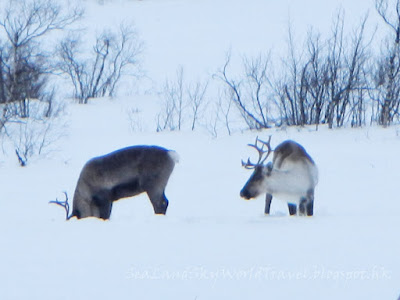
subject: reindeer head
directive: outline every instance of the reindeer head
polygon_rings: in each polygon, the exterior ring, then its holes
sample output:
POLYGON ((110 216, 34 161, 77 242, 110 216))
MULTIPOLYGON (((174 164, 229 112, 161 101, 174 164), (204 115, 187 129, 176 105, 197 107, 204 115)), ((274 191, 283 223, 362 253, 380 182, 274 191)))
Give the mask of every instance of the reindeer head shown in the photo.
POLYGON ((264 163, 271 153, 272 151, 270 144, 271 136, 267 142, 265 142, 257 138, 256 139, 255 144, 249 144, 250 147, 255 148, 258 152, 259 158, 257 163, 252 163, 249 158, 246 162, 242 161, 242 166, 247 169, 251 169, 254 170, 253 173, 241 191, 240 196, 248 200, 248 199, 255 198, 264 192, 263 186, 265 185, 264 183, 268 178, 271 174, 272 170, 272 163, 264 164, 264 163), (260 148, 259 143, 262 143, 261 147, 260 148), (266 149, 263 148, 266 147, 266 149))

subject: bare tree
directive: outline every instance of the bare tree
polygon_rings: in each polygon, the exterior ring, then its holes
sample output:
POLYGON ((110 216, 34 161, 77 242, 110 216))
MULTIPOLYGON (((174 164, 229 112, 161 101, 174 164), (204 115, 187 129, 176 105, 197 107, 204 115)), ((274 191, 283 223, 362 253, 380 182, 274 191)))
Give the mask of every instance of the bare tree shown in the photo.
POLYGON ((351 122, 351 126, 355 126, 359 127, 365 124, 365 95, 367 92, 370 83, 367 76, 367 66, 371 56, 370 50, 369 50, 373 37, 367 40, 365 34, 365 29, 368 18, 367 14, 361 22, 360 25, 351 37, 350 50, 346 57, 345 64, 345 68, 347 71, 347 82, 345 86, 343 105, 339 115, 340 116, 338 125, 343 126, 345 121, 346 115, 348 115, 351 122))
POLYGON ((378 13, 386 24, 388 25, 391 30, 393 30, 394 36, 394 42, 399 45, 400 41, 400 0, 375 0, 375 7, 378 13))
POLYGON ((17 116, 13 116, 9 118, 8 122, 4 125, 3 132, 6 138, 3 142, 13 148, 19 163, 22 167, 26 166, 33 157, 47 156, 51 152, 55 150, 54 145, 55 142, 64 136, 63 132, 65 124, 62 118, 63 107, 53 104, 52 111, 49 117, 45 116, 48 114, 48 106, 45 102, 37 100, 33 100, 29 102, 30 117, 26 118, 21 118, 17 116))
POLYGON ((391 31, 390 41, 385 44, 386 47, 382 51, 381 57, 377 63, 375 79, 376 87, 376 91, 373 96, 375 100, 379 103, 378 114, 378 122, 380 125, 387 126, 393 122, 394 118, 399 116, 400 98, 400 0, 393 1, 385 0, 375 0, 375 6, 378 13, 391 31))
POLYGON ((83 15, 83 10, 63 5, 61 1, 53 0, 8 0, 0 10, 0 34, 3 38, 0 42, 0 108, 2 112, 0 116, 0 129, 7 138, 2 141, 11 145, 21 166, 25 166, 32 156, 46 154, 54 140, 62 135, 58 131, 56 135, 51 134, 58 129, 57 116, 60 107, 56 102, 54 88, 49 87, 49 80, 53 70, 52 57, 53 45, 47 37, 53 32, 64 30, 80 19, 83 15))
POLYGON ((328 81, 329 65, 327 57, 327 42, 323 40, 320 34, 312 29, 308 32, 307 38, 303 47, 298 47, 295 42, 295 38, 291 26, 289 26, 288 33, 288 52, 287 56, 281 59, 281 66, 282 73, 280 78, 273 80, 271 85, 273 89, 275 100, 279 108, 280 114, 280 120, 277 124, 296 125, 302 126, 313 124, 318 125, 323 118, 322 116, 325 110, 328 96, 328 81), (298 53, 299 48, 304 50, 298 53))
POLYGON ((199 81, 198 80, 195 84, 191 85, 187 88, 187 93, 192 112, 192 120, 191 131, 195 130, 195 127, 197 122, 202 116, 202 110, 205 105, 205 101, 204 100, 208 85, 208 83, 207 82, 203 84, 199 81))
POLYGON ((183 118, 184 112, 187 106, 187 102, 184 96, 184 75, 183 68, 181 65, 176 72, 176 80, 171 80, 167 79, 160 94, 162 101, 162 109, 157 116, 157 131, 161 131, 168 130, 172 131, 177 130, 181 130, 183 125, 183 118))
MULTIPOLYGON (((219 122, 223 124, 223 125, 226 129, 228 134, 230 135, 232 134, 231 121, 230 117, 233 104, 233 100, 232 94, 228 97, 220 95, 218 98, 216 111, 215 116, 215 120, 213 124, 213 131, 215 138, 217 135, 217 123, 219 122)), ((232 91, 230 90, 225 90, 224 93, 232 93, 232 91)))
POLYGON ((161 110, 157 116, 157 132, 166 130, 175 131, 178 127, 176 123, 176 99, 177 97, 175 88, 170 86, 172 85, 167 80, 161 94, 162 99, 161 110))
POLYGON ((65 13, 65 7, 55 0, 9 0, 6 5, 3 11, 0 12, 0 30, 4 31, 6 39, 0 46, 0 101, 7 106, 7 110, 11 105, 16 115, 23 117, 29 117, 28 102, 32 99, 40 99, 43 94, 51 68, 48 62, 50 54, 43 42, 45 37, 51 32, 64 29, 78 20, 82 17, 83 11, 77 8, 70 8, 65 13))
POLYGON ((307 76, 305 76, 305 81, 307 92, 310 98, 310 110, 308 118, 309 124, 320 124, 322 118, 322 114, 326 106, 326 100, 328 87, 327 86, 327 73, 328 71, 324 53, 325 49, 320 34, 314 34, 311 30, 308 35, 307 47, 309 60, 308 61, 304 68, 304 72, 307 72, 307 76))
POLYGON ((60 44, 58 52, 61 61, 58 67, 65 74, 69 77, 74 87, 74 97, 78 99, 80 103, 87 103, 89 98, 95 98, 105 96, 114 96, 117 85, 123 76, 128 75, 138 75, 139 58, 143 45, 133 28, 122 23, 116 32, 106 31, 97 37, 90 59, 85 59, 81 49, 82 45, 80 38, 74 37, 70 37, 66 39, 60 44))
POLYGON ((220 79, 225 85, 230 92, 228 94, 238 109, 243 119, 250 129, 269 128, 268 112, 269 108, 268 103, 267 91, 269 84, 267 74, 269 61, 269 57, 258 56, 256 59, 243 59, 244 73, 244 77, 240 79, 233 79, 228 73, 228 69, 231 59, 231 55, 227 54, 223 68, 213 77, 220 79))
POLYGON ((364 95, 367 85, 366 74, 365 70, 369 55, 367 50, 369 45, 365 40, 365 34, 366 16, 362 21, 359 29, 354 32, 350 40, 345 40, 344 33, 344 20, 343 15, 340 11, 333 24, 332 35, 326 40, 322 40, 321 35, 311 30, 308 34, 304 52, 298 53, 298 47, 294 43, 293 33, 289 27, 288 56, 283 59, 283 75, 281 79, 273 83, 275 94, 280 107, 282 122, 288 125, 298 125, 302 126, 312 124, 327 123, 331 129, 333 126, 342 127, 347 119, 352 119, 352 126, 360 126, 364 121, 364 95))
POLYGON ((353 120, 352 125, 361 125, 363 119, 360 115, 356 116, 355 113, 360 114, 363 110, 363 95, 367 87, 367 82, 365 74, 366 64, 369 58, 369 54, 367 50, 369 43, 365 41, 365 28, 367 20, 367 16, 362 20, 358 30, 355 31, 349 40, 344 40, 344 21, 340 13, 334 25, 332 36, 328 43, 328 49, 330 49, 328 56, 328 90, 329 98, 325 120, 331 129, 335 125, 339 127, 343 126, 348 112, 353 120))
POLYGON ((297 48, 295 44, 293 31, 291 25, 288 28, 288 57, 283 60, 283 64, 288 69, 285 81, 283 85, 280 97, 281 101, 288 102, 284 106, 286 123, 289 125, 303 125, 306 123, 304 119, 305 118, 304 111, 304 96, 303 92, 305 71, 307 66, 301 71, 301 53, 297 53, 297 48), (302 117, 300 120, 300 112, 302 117))
POLYGON ((184 98, 184 75, 183 68, 182 66, 178 68, 177 73, 177 79, 175 84, 172 88, 171 92, 171 96, 174 98, 173 100, 175 104, 175 108, 177 113, 177 129, 180 130, 182 129, 183 121, 184 110, 185 110, 187 104, 184 98))
POLYGON ((184 75, 184 71, 182 66, 179 66, 176 72, 176 78, 172 80, 167 79, 160 94, 160 97, 162 101, 161 110, 157 116, 157 131, 161 131, 168 130, 172 131, 177 130, 183 130, 187 123, 187 120, 191 120, 190 125, 191 131, 195 130, 196 125, 202 114, 203 109, 205 105, 205 96, 207 89, 209 83, 200 81, 192 82, 188 82, 184 75))

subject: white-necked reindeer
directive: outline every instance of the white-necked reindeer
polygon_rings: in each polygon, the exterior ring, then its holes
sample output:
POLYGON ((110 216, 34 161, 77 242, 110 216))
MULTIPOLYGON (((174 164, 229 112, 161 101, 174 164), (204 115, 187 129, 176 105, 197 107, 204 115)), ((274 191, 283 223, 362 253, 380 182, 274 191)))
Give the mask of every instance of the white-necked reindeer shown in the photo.
POLYGON ((246 163, 242 161, 242 165, 247 169, 254 169, 253 173, 243 188, 240 193, 241 197, 248 199, 254 198, 266 192, 266 197, 265 214, 270 214, 270 207, 273 196, 287 200, 290 215, 296 215, 298 210, 300 215, 313 216, 314 190, 318 182, 318 170, 316 165, 312 159, 301 145, 291 140, 287 140, 278 145, 274 151, 270 148, 271 136, 267 143, 257 138, 255 144, 249 144, 249 146, 255 148, 259 154, 258 162, 254 164, 248 159, 246 163), (263 164, 272 152, 274 152, 272 163, 263 164), (258 143, 263 144, 260 148, 258 143))

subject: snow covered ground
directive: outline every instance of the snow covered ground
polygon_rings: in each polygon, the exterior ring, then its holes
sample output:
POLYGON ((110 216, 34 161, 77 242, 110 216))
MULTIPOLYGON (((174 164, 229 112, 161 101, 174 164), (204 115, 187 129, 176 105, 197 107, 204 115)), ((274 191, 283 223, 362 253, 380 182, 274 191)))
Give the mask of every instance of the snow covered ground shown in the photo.
MULTIPOLYGON (((66 136, 58 142, 57 150, 45 159, 32 160, 27 168, 19 168, 13 153, 2 154, 0 168, 0 241, 0 299, 192 299, 397 299, 400 293, 400 203, 398 193, 400 161, 400 127, 329 130, 323 127, 277 129, 261 132, 247 132, 213 138, 208 133, 176 132, 155 133, 148 116, 154 114, 154 97, 133 94, 117 99, 102 99, 84 106, 69 104, 66 108, 66 136), (122 147, 137 144, 153 144, 176 150, 181 155, 165 192, 171 203, 166 216, 154 216, 149 200, 143 195, 114 203, 111 221, 91 219, 65 221, 63 209, 47 203, 56 198, 62 199, 65 190, 71 199, 78 176, 84 163, 93 156, 101 155, 122 147), (286 139, 293 139, 304 145, 319 167, 320 179, 315 196, 315 216, 311 218, 289 217, 284 203, 273 201, 272 216, 264 216, 264 199, 244 201, 238 193, 252 172, 241 168, 240 161, 254 154, 247 145, 257 137, 272 135, 273 146, 286 139), (128 111, 140 107, 138 118, 144 121, 143 130, 132 132, 128 111)), ((141 1, 105 0, 103 6, 94 1, 87 1, 89 23, 108 13, 110 23, 131 13, 146 44, 144 67, 155 82, 162 80, 182 63, 192 75, 214 72, 223 59, 225 50, 229 47, 239 52, 264 49, 284 36, 288 13, 305 28, 314 16, 318 23, 329 19, 340 2, 350 16, 353 5, 369 8, 364 1, 329 1, 329 5, 309 0, 306 4, 314 7, 318 14, 303 14, 305 5, 292 1, 283 1, 270 12, 271 1, 220 1, 145 0, 141 1), (276 35, 260 34, 271 25, 281 27, 276 35), (258 28, 254 36, 246 33, 253 27, 258 28), (203 22, 208 15, 210 22, 203 22)))

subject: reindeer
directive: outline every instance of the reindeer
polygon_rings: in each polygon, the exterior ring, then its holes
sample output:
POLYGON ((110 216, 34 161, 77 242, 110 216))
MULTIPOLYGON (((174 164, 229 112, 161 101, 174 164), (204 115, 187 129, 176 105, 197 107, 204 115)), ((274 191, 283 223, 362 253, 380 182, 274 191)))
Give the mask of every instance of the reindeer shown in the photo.
POLYGON ((178 156, 176 152, 155 146, 133 146, 118 150, 103 156, 93 158, 86 163, 81 172, 75 189, 72 214, 69 216, 69 207, 67 194, 65 193, 66 201, 49 201, 62 206, 66 209, 67 220, 73 217, 82 218, 91 217, 95 217, 109 220, 113 202, 122 198, 134 196, 146 192, 153 206, 155 214, 165 214, 168 206, 168 201, 165 195, 165 189, 176 162, 178 162, 178 156))
POLYGON ((318 170, 316 165, 312 159, 301 145, 291 140, 287 140, 278 145, 274 151, 273 160, 265 165, 264 163, 273 150, 270 147, 271 135, 266 143, 257 137, 255 144, 249 144, 250 147, 255 148, 258 152, 259 158, 257 163, 251 163, 249 158, 246 162, 242 161, 242 166, 248 169, 254 169, 253 173, 241 191, 240 196, 248 200, 266 192, 266 197, 265 214, 270 214, 270 207, 273 196, 286 199, 288 204, 289 214, 296 215, 299 208, 299 215, 313 216, 314 190, 318 181, 318 170), (258 143, 262 144, 261 148, 258 143))

